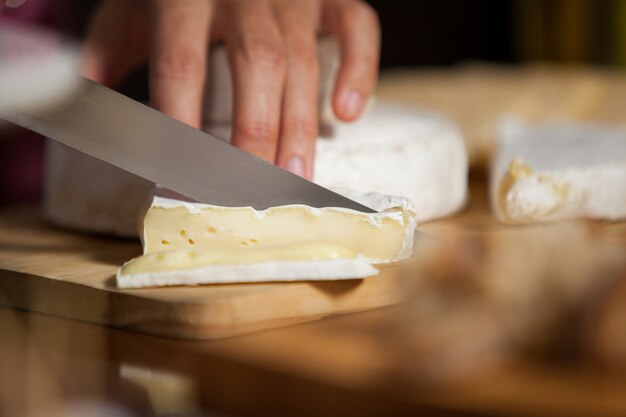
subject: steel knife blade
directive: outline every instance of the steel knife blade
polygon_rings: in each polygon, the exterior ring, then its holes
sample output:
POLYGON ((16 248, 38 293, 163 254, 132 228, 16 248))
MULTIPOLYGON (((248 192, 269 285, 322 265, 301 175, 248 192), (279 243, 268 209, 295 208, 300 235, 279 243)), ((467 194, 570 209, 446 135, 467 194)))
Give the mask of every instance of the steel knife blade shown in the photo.
POLYGON ((81 77, 63 101, 44 108, 29 108, 0 113, 1 117, 118 167, 200 202, 225 206, 251 206, 259 210, 281 205, 304 204, 316 207, 343 207, 365 212, 375 212, 369 208, 260 159, 221 140, 171 118, 162 113, 92 81, 81 77))

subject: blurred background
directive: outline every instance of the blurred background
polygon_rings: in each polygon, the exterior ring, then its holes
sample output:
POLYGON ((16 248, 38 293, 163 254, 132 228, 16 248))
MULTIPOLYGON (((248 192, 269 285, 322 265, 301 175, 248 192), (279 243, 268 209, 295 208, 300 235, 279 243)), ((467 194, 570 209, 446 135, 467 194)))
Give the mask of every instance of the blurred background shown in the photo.
MULTIPOLYGON (((626 0, 479 0, 401 1, 367 0, 379 13, 383 29, 382 67, 425 65, 431 66, 450 65, 469 60, 491 61, 510 63, 532 60, 613 65, 626 65, 626 0)), ((22 6, 13 9, 30 7, 31 13, 14 13, 45 24, 64 28, 79 37, 84 33, 89 15, 98 4, 97 0, 70 1, 56 0, 47 1, 45 7, 34 7, 36 0, 13 0, 6 3, 22 6)), ((11 14, 10 7, 5 13, 11 14)))
POLYGON ((380 14, 383 27, 382 67, 424 65, 451 65, 470 60, 491 61, 506 63, 516 63, 535 60, 576 64, 586 63, 609 65, 623 65, 626 61, 626 2, 622 0, 596 1, 592 0, 478 0, 470 2, 459 0, 391 2, 382 0, 369 0, 380 14))
MULTIPOLYGON (((532 60, 613 65, 626 65, 626 0, 479 0, 401 1, 367 0, 379 13, 383 29, 382 67, 425 65, 450 65, 469 60, 491 61, 510 63, 532 60)), ((98 4, 98 0, 71 1, 50 0, 43 9, 31 6, 32 12, 21 15, 48 25, 61 26, 78 37, 84 33, 89 16, 98 4)), ((34 0, 6 2, 19 4, 40 3, 34 0)))
MULTIPOLYGON (((416 66, 449 66, 470 61, 513 63, 537 61, 572 64, 588 64, 618 66, 626 65, 626 0, 479 0, 401 1, 367 0, 379 13, 383 31, 381 68, 416 66)), ((34 0, 12 0, 6 4, 24 4, 12 10, 8 7, 6 14, 37 21, 42 24, 61 28, 79 38, 84 35, 89 17, 100 1, 96 0, 71 1, 57 0, 42 2, 34 0), (16 11, 30 6, 30 12, 16 11), (45 7, 36 7, 38 3, 45 3, 45 7)))

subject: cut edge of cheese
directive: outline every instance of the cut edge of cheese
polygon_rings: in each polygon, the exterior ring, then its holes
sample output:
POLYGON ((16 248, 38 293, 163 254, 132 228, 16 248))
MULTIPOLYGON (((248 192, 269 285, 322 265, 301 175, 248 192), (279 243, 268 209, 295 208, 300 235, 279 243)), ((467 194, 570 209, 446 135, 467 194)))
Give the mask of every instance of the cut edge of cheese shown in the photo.
POLYGON ((377 193, 362 193, 349 190, 336 190, 341 194, 379 212, 373 213, 364 213, 351 209, 334 207, 318 208, 298 204, 273 207, 265 210, 256 210, 251 207, 224 207, 192 202, 164 188, 157 188, 151 204, 146 213, 141 234, 144 254, 182 249, 211 250, 217 248, 236 248, 249 245, 261 247, 312 242, 321 242, 343 246, 355 251, 371 262, 384 263, 407 259, 412 254, 415 229, 417 225, 415 210, 410 200, 400 197, 382 195, 377 193), (360 240, 376 237, 376 241, 380 246, 392 241, 396 245, 395 249, 386 248, 378 250, 360 240), (349 234, 348 238, 337 235, 336 230, 349 234), (322 216, 330 223, 323 227, 322 216), (279 234, 279 225, 287 230, 279 234), (266 222, 275 222, 274 228, 266 222))
POLYGON ((506 172, 501 177, 498 183, 494 184, 494 189, 492 193, 492 203, 500 220, 507 223, 524 222, 531 222, 538 219, 548 219, 564 209, 567 203, 569 193, 567 185, 554 179, 549 175, 542 175, 518 158, 514 158, 508 165, 506 172))
POLYGON ((609 164, 601 168, 586 168, 551 171, 536 170, 519 158, 514 158, 509 164, 506 173, 494 184, 492 192, 492 203, 500 220, 509 223, 525 223, 580 218, 594 218, 615 221, 626 217, 626 194, 619 195, 619 191, 626 183, 626 167, 615 164, 609 164))
POLYGON ((492 165, 490 179, 490 198, 493 211, 500 220, 506 223, 529 223, 581 218, 593 218, 613 221, 626 218, 626 195, 623 191, 626 184, 626 133, 621 127, 559 122, 535 124, 511 118, 501 121, 498 151, 492 165))

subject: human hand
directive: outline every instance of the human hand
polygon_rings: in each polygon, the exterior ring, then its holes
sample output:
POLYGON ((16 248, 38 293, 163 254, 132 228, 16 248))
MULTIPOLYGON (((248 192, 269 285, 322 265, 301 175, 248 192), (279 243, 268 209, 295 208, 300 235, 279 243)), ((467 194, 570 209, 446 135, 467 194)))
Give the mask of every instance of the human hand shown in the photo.
POLYGON ((341 47, 341 64, 333 95, 333 109, 339 120, 352 121, 359 117, 376 84, 381 32, 376 14, 366 3, 356 0, 104 0, 95 14, 85 42, 83 75, 107 85, 119 83, 134 68, 149 59, 150 71, 150 100, 155 108, 196 128, 200 127, 208 45, 223 41, 227 50, 233 81, 233 130, 231 142, 236 146, 304 177, 311 179, 315 144, 318 133, 319 70, 316 41, 318 34, 328 32, 336 37, 341 47))

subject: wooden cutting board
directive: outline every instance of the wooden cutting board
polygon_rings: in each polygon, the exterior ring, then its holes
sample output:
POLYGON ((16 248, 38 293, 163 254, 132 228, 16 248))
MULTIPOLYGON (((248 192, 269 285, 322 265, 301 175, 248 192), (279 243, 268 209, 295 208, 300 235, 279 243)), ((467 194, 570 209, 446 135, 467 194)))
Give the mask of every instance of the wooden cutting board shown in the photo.
POLYGON ((38 207, 14 207, 0 210, 0 304, 95 323, 134 330, 139 332, 186 339, 204 339, 217 338, 317 319, 329 315, 375 308, 397 303, 400 299, 401 276, 407 272, 410 261, 382 268, 380 275, 367 279, 341 281, 218 285, 120 290, 115 287, 114 276, 118 267, 126 261, 141 253, 139 241, 93 236, 61 230, 47 224, 41 217, 38 207))

